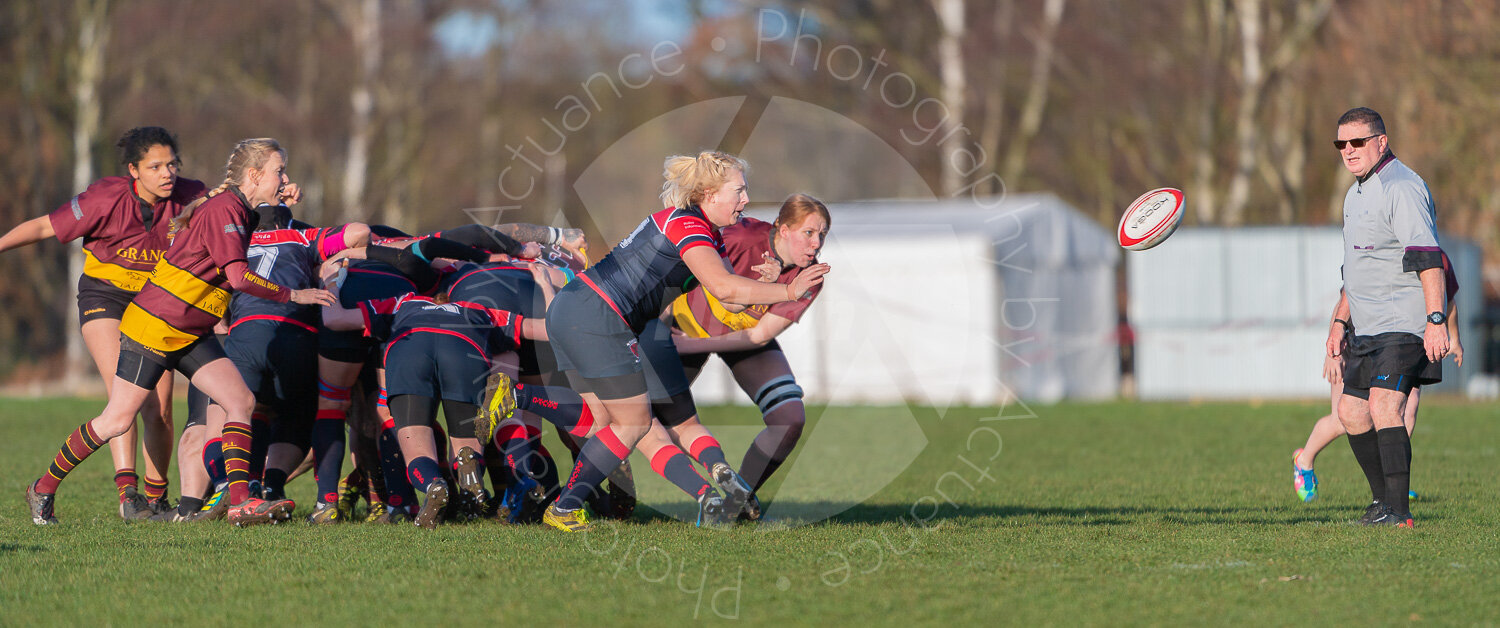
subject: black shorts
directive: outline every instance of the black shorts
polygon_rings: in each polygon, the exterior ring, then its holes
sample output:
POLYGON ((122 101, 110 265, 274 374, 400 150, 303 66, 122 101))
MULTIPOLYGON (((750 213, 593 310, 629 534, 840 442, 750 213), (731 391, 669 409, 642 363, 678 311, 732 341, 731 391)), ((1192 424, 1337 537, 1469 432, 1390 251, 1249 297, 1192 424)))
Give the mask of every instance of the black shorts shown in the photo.
POLYGON ((635 334, 603 298, 581 281, 570 284, 557 294, 549 311, 546 323, 550 341, 559 371, 566 372, 575 391, 594 393, 602 399, 623 399, 648 392, 647 380, 643 373, 641 350, 635 334))
POLYGON ((121 319, 126 308, 137 294, 117 287, 109 282, 85 275, 80 275, 77 285, 77 304, 80 325, 98 319, 112 319, 117 321, 121 319))
MULTIPOLYGON (((407 394, 389 397, 389 406, 395 427, 399 429, 414 426, 427 426, 435 424, 439 399, 418 395, 407 394)), ((472 438, 476 437, 475 420, 478 414, 478 405, 445 399, 441 400, 448 436, 452 438, 472 438)))
POLYGON ((375 348, 379 346, 378 341, 368 337, 360 330, 331 330, 320 326, 316 341, 317 356, 334 361, 348 363, 364 363, 371 356, 375 348))
POLYGON ((1441 363, 1427 360, 1423 338, 1412 334, 1399 332, 1389 332, 1371 336, 1355 336, 1346 353, 1343 394, 1369 400, 1370 388, 1381 388, 1408 394, 1413 387, 1441 382, 1441 363))
POLYGON ((122 333, 120 343, 120 355, 117 365, 116 376, 141 388, 153 389, 167 370, 176 370, 189 379, 203 366, 228 356, 214 335, 205 335, 183 348, 170 352, 163 352, 145 346, 122 333))
POLYGON ((744 351, 709 353, 690 354, 682 355, 682 362, 690 381, 695 381, 699 373, 711 355, 718 355, 729 368, 733 369, 742 361, 771 351, 782 352, 781 348, 776 340, 772 339, 766 344, 760 347, 744 351))
POLYGON ((315 417, 318 389, 316 334, 298 326, 269 320, 250 320, 236 324, 224 345, 225 351, 258 401, 275 409, 279 421, 310 424, 315 417))
POLYGON ((393 399, 400 395, 413 395, 472 404, 476 404, 482 394, 490 368, 489 360, 464 339, 444 334, 416 332, 408 335, 387 345, 384 353, 387 397, 393 399))
POLYGON ((210 403, 210 398, 196 387, 189 385, 187 395, 188 417, 183 429, 191 427, 207 425, 207 409, 210 403))

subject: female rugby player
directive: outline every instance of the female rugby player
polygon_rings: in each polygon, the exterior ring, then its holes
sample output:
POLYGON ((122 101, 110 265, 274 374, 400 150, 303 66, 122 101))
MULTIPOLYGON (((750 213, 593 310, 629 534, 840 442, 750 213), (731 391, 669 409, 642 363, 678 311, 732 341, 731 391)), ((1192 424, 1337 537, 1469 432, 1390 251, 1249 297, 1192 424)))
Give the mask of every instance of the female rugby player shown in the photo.
MULTIPOLYGON (((78 307, 81 335, 108 393, 114 380, 112 371, 120 352, 120 319, 132 298, 142 289, 152 269, 168 247, 168 226, 186 204, 203 195, 206 187, 199 181, 177 177, 180 162, 176 140, 164 128, 151 126, 129 129, 116 144, 129 176, 104 177, 51 213, 22 223, 0 238, 0 252, 54 237, 63 242, 84 238, 85 267, 78 281, 78 307)), ((122 437, 110 442, 122 518, 139 520, 165 508, 166 475, 172 453, 171 378, 163 378, 141 409, 145 440, 147 495, 139 494, 137 484, 134 422, 122 437)))
MULTIPOLYGON (((652 426, 652 405, 640 356, 641 333, 679 293, 699 282, 724 303, 742 305, 793 301, 821 282, 829 267, 818 263, 802 273, 790 284, 767 284, 732 274, 720 253, 719 229, 737 222, 748 200, 745 178, 746 163, 737 157, 719 152, 704 152, 694 156, 673 156, 665 161, 662 199, 668 208, 650 215, 605 257, 560 291, 549 312, 547 327, 560 370, 566 372, 575 389, 599 409, 599 421, 609 424, 586 442, 563 493, 544 515, 544 522, 565 532, 586 529, 589 521, 581 509, 585 497, 624 460, 652 426)), ((683 391, 672 398, 670 410, 687 416, 658 415, 663 424, 675 425, 695 414, 689 391, 683 391)))
POLYGON ((248 489, 249 417, 255 399, 211 332, 226 310, 231 295, 226 287, 276 301, 326 305, 333 303, 333 295, 321 289, 289 290, 251 272, 246 262, 251 207, 259 204, 277 202, 286 179, 286 155, 275 139, 247 139, 236 145, 227 162, 224 182, 206 197, 188 206, 173 220, 169 235, 174 241, 121 318, 120 354, 107 406, 99 416, 80 426, 66 439, 45 475, 27 487, 27 501, 34 524, 55 524, 54 503, 57 486, 74 467, 109 440, 123 434, 168 368, 180 371, 227 412, 224 438, 231 507, 228 517, 236 526, 272 522, 288 517, 293 505, 289 499, 272 502, 250 498, 248 489))

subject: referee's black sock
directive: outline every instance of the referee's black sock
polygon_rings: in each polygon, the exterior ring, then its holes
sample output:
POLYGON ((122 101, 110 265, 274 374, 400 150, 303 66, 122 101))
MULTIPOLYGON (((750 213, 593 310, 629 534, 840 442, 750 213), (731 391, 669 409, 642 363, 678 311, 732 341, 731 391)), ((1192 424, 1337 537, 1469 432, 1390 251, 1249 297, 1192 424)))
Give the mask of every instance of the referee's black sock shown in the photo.
POLYGON ((1386 477, 1381 464, 1382 460, 1375 430, 1371 430, 1360 434, 1349 434, 1347 440, 1356 459, 1367 478, 1372 494, 1372 499, 1385 502, 1387 496, 1386 477))
POLYGON ((1410 439, 1404 426, 1397 426, 1376 431, 1381 462, 1385 475, 1386 495, 1385 502, 1399 515, 1409 514, 1409 493, 1410 439))

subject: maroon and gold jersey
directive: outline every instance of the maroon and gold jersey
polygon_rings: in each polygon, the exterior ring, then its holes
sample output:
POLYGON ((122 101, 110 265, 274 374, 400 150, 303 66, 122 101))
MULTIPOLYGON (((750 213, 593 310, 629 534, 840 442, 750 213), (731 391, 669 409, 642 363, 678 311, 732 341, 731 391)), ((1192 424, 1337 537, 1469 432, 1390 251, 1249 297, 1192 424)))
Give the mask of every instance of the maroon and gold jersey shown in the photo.
POLYGON ((201 336, 212 332, 213 325, 224 316, 230 302, 230 288, 276 302, 288 302, 291 291, 251 272, 245 260, 251 236, 249 232, 250 207, 236 189, 231 189, 212 198, 196 209, 186 228, 173 234, 171 245, 151 273, 149 280, 127 309, 121 320, 121 332, 146 347, 169 353, 186 346, 201 336))
MULTIPOLYGON (((768 305, 752 305, 737 313, 729 312, 719 301, 700 286, 676 299, 672 305, 672 313, 678 327, 693 337, 718 336, 752 327, 769 313, 797 322, 820 292, 823 285, 819 284, 798 300, 768 305)), ((770 253, 774 257, 771 239, 776 228, 773 224, 747 217, 736 224, 721 229, 720 234, 724 243, 725 257, 732 265, 735 274, 759 280, 762 276, 753 268, 764 263, 763 254, 770 253)), ((788 285, 803 271, 800 267, 793 266, 782 271, 775 282, 788 285)))
POLYGON ((85 255, 84 274, 107 282, 122 290, 133 292, 141 290, 155 265, 162 257, 169 244, 169 224, 187 204, 204 194, 205 184, 191 179, 177 178, 171 196, 149 205, 135 193, 133 178, 120 176, 101 178, 48 216, 58 240, 66 243, 82 236, 85 255))

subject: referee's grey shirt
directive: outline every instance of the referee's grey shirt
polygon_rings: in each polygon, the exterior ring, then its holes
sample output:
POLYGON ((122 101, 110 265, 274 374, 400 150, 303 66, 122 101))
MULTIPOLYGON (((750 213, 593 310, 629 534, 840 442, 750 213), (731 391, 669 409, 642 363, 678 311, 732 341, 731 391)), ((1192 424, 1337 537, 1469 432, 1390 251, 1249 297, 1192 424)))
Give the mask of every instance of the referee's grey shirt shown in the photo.
POLYGON ((1359 336, 1372 336, 1389 332, 1411 333, 1421 338, 1425 332, 1427 312, 1418 271, 1441 266, 1441 252, 1435 226, 1435 208, 1429 188, 1420 176, 1387 152, 1369 174, 1349 187, 1344 203, 1344 283, 1353 326, 1359 336))

